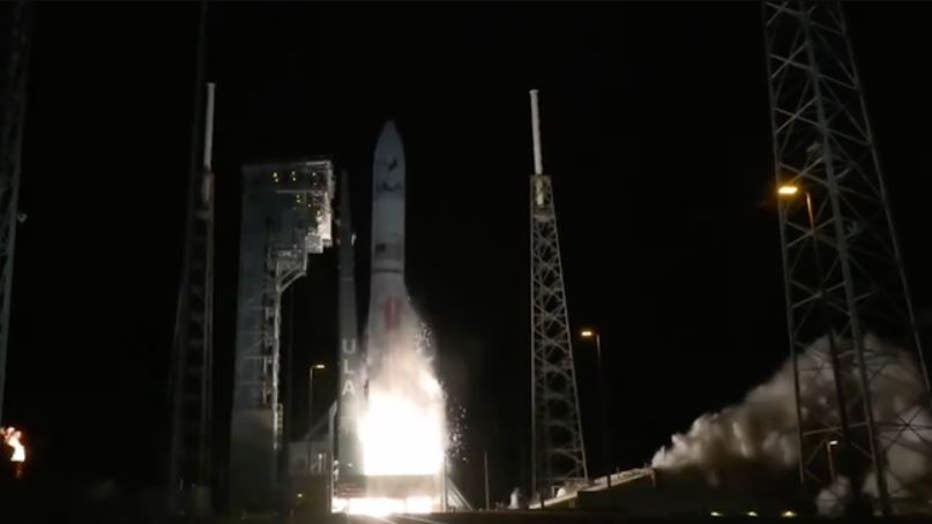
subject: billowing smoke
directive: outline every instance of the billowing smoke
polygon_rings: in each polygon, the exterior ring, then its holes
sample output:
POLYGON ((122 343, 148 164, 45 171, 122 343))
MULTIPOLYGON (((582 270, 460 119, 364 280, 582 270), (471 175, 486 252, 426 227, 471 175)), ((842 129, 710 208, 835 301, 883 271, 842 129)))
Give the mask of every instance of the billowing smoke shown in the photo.
MULTIPOLYGON (((716 484, 720 476, 748 467, 790 471, 798 465, 799 452, 792 362, 787 360, 768 381, 754 388, 740 404, 728 407, 717 413, 700 415, 686 434, 674 434, 671 446, 658 450, 652 460, 653 467, 670 470, 690 469, 704 471, 710 483, 716 484)), ((904 501, 899 508, 906 508, 906 499, 928 500, 932 493, 932 417, 924 394, 925 385, 917 364, 909 353, 872 335, 865 336, 865 365, 870 377, 872 409, 876 427, 881 428, 877 438, 886 463, 885 479, 891 498, 904 501)), ((825 421, 830 425, 838 425, 835 383, 831 365, 828 338, 822 337, 813 343, 799 357, 801 414, 804 427, 811 427, 819 421, 825 421)), ((842 382, 848 400, 855 398, 859 390, 859 369, 851 342, 835 339, 842 368, 846 370, 842 382)), ((851 496, 850 479, 840 476, 819 494, 816 504, 822 514, 834 514, 841 510, 840 501, 851 496)), ((865 471, 860 492, 877 497, 876 471, 865 471)), ((909 507, 908 511, 929 510, 925 508, 909 507)))

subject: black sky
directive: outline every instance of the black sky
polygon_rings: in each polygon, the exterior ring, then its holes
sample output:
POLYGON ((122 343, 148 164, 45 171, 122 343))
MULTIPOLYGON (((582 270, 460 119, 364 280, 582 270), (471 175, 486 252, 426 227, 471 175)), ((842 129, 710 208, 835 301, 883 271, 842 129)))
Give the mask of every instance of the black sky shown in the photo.
MULTIPOLYGON (((408 284, 416 305, 436 334, 442 376, 455 405, 465 409, 459 478, 468 496, 480 501, 482 448, 489 450, 494 498, 501 499, 528 474, 528 177, 531 167, 527 89, 541 89, 545 170, 554 177, 571 324, 599 326, 609 375, 614 464, 637 467, 700 414, 738 400, 783 360, 786 348, 778 235, 772 192, 769 122, 759 6, 755 3, 666 3, 639 4, 248 4, 211 4, 207 78, 218 83, 215 165, 218 176, 217 335, 218 399, 227 401, 235 306, 240 166, 248 161, 329 154, 351 172, 354 217, 361 247, 368 245, 371 156, 378 129, 387 117, 398 120, 408 160, 408 284)), ((193 4, 45 3, 38 5, 20 207, 30 216, 19 228, 5 420, 28 428, 38 474, 71 485, 110 477, 132 487, 158 480, 168 442, 167 373, 180 258, 194 67, 197 7, 193 4), (109 444, 102 457, 89 453, 100 439, 109 444)), ((849 6, 854 44, 902 239, 915 305, 932 309, 931 253, 927 245, 932 101, 928 64, 930 5, 864 2, 849 6)), ((310 361, 335 362, 335 258, 332 253, 311 260, 312 275, 294 287, 296 374, 310 361)), ((577 343, 576 354, 590 467, 601 472, 593 348, 577 343)), ((366 249, 358 257, 360 304, 366 304, 366 249)), ((334 382, 324 374, 317 395, 327 397, 334 382)))

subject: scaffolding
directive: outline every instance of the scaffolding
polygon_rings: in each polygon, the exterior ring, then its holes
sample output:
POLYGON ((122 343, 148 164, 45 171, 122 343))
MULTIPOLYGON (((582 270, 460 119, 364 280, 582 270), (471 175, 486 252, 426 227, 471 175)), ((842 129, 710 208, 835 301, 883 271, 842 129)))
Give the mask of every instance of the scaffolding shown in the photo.
MULTIPOLYGON (((932 428, 922 423, 922 410, 928 407, 928 379, 890 207, 846 24, 839 2, 784 1, 763 3, 763 12, 771 107, 775 177, 781 193, 779 214, 790 347, 795 372, 800 451, 799 470, 802 483, 814 492, 837 483, 841 476, 848 478, 855 504, 864 488, 877 502, 877 510, 888 516, 909 493, 909 483, 889 467, 888 458, 915 439, 917 448, 929 450, 926 436, 932 428), (887 412, 879 408, 877 392, 894 380, 916 392, 917 400, 887 412), (803 404, 808 391, 822 380, 835 386, 831 409, 814 409, 803 404), (878 338, 874 334, 905 349, 904 357, 883 352, 878 338), (819 339, 826 351, 814 352, 806 348, 819 339), (899 373, 904 367, 916 370, 908 374, 899 373)), ((836 489, 824 493, 838 495, 838 506, 852 506, 846 490, 836 489)))
POLYGON ((279 488, 278 454, 283 448, 283 412, 279 397, 279 353, 282 293, 297 279, 306 274, 309 255, 318 254, 331 245, 331 203, 334 193, 333 166, 329 159, 312 159, 299 161, 245 166, 243 170, 243 193, 237 314, 235 368, 230 453, 231 499, 235 508, 269 508, 277 503, 275 496, 279 488))

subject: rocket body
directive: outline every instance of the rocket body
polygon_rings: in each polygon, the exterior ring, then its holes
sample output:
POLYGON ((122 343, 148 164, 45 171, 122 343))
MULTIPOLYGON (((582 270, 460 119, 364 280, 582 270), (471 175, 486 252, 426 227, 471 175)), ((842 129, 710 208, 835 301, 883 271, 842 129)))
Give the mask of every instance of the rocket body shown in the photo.
POLYGON ((369 496, 384 496, 405 486, 396 485, 399 477, 425 483, 414 491, 412 486, 402 489, 410 496, 441 492, 438 484, 444 456, 444 394, 433 372, 429 350, 405 283, 405 198, 406 188, 405 157, 401 138, 394 123, 388 121, 380 133, 373 159, 373 190, 370 299, 366 333, 367 368, 367 403, 362 432, 364 472, 368 481, 369 496))
POLYGON ((415 317, 405 283, 405 158, 401 138, 394 123, 390 121, 384 125, 377 143, 373 160, 373 183, 371 269, 370 298, 367 328, 367 361, 370 378, 389 365, 388 361, 392 346, 397 343, 407 330, 412 329, 415 317))

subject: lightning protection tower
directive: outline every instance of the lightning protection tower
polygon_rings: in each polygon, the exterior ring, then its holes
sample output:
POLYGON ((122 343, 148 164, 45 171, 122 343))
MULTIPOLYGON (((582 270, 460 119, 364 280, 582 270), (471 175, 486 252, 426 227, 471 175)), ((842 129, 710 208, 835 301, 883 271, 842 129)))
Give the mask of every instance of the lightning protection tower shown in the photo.
POLYGON ((18 200, 20 182, 21 156, 24 123, 32 6, 28 1, 18 1, 0 5, 0 56, 4 61, 0 63, 0 133, 0 424, 3 420, 3 398, 5 386, 5 370, 9 336, 12 279, 15 247, 16 225, 19 217, 18 200))
POLYGON ((206 51, 206 2, 202 2, 198 40, 195 99, 191 133, 191 153, 186 201, 186 231, 173 342, 171 383, 172 415, 169 466, 169 502, 172 513, 207 514, 211 509, 211 473, 213 342, 213 322, 214 197, 213 192, 212 151, 214 84, 206 84, 206 110, 204 102, 204 63, 206 51))
POLYGON ((535 171, 530 180, 531 340, 531 381, 532 449, 531 484, 532 494, 544 499, 554 495, 561 486, 568 490, 585 483, 588 479, 571 341, 551 177, 543 174, 541 152, 537 90, 530 90, 535 171))
POLYGON ((854 494, 866 487, 884 514, 892 513, 908 492, 908 481, 890 468, 888 458, 915 439, 921 447, 929 426, 922 426, 915 406, 928 406, 928 380, 885 185, 877 155, 846 24, 839 2, 769 1, 763 4, 776 182, 781 193, 779 213, 790 347, 795 373, 800 450, 799 469, 802 483, 814 491, 832 484, 841 474, 851 480, 854 494), (902 369, 902 362, 872 347, 870 332, 895 341, 908 350, 916 373, 893 376, 894 369, 902 369), (891 411, 879 409, 875 392, 895 379, 916 397, 891 411), (809 389, 826 379, 835 395, 825 410, 801 405, 809 389), (827 349, 820 355, 802 355, 808 344, 822 336, 827 349))

